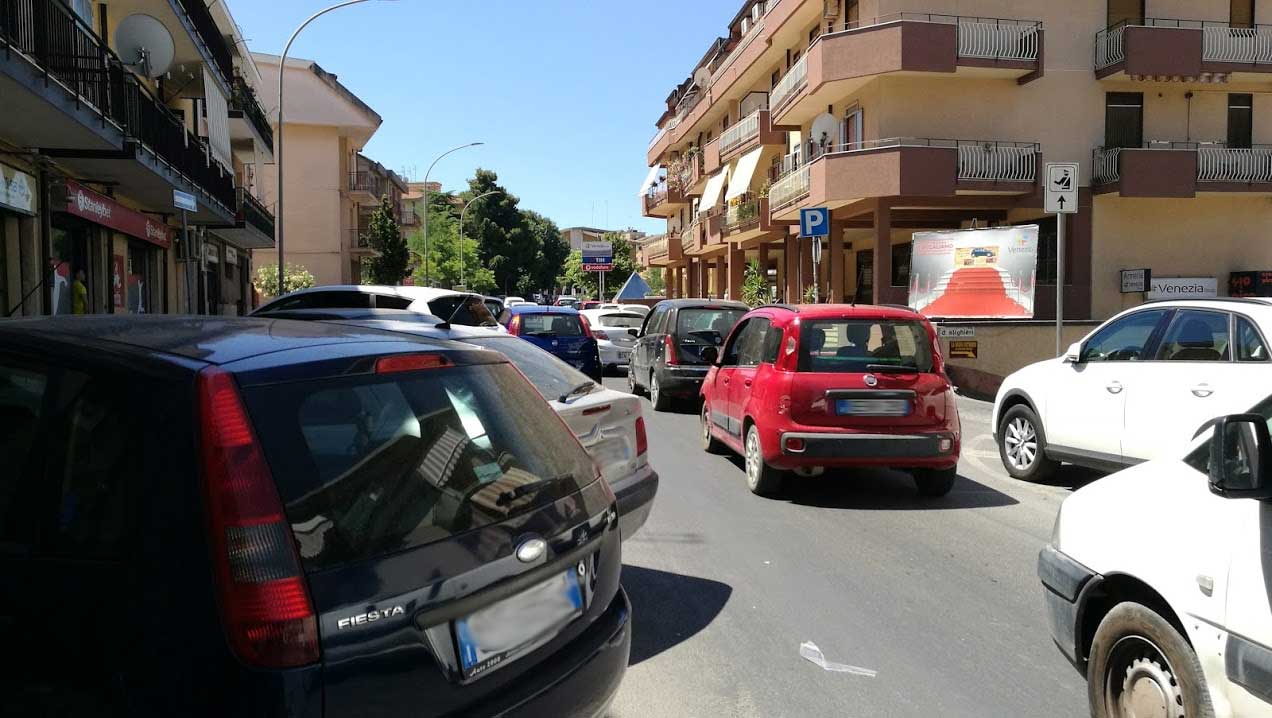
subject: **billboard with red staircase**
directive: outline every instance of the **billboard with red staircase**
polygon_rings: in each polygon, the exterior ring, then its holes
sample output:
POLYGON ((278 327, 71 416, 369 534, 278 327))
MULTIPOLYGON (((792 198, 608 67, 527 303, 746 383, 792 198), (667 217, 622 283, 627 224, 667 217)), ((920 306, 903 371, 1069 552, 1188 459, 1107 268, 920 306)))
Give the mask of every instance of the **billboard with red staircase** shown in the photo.
POLYGON ((966 319, 1033 318, 1039 231, 1037 224, 983 229, 923 232, 913 234, 908 306, 931 318, 966 319))

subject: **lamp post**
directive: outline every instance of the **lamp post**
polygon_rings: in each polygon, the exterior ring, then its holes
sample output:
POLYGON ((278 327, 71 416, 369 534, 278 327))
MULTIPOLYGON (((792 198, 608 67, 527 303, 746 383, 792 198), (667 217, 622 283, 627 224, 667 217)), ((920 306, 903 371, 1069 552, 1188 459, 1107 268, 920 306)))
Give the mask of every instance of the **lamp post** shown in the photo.
POLYGON ((459 255, 461 275, 460 280, 460 284, 466 287, 464 269, 465 269, 463 252, 464 230, 464 218, 469 207, 479 200, 493 194, 501 193, 501 190, 492 190, 478 196, 467 202, 461 211, 459 230, 459 255))
POLYGON ((277 197, 276 204, 277 226, 278 288, 279 297, 283 294, 285 285, 284 238, 283 195, 283 173, 284 85, 286 62, 291 46, 299 34, 312 22, 322 15, 341 8, 370 1, 368 0, 345 0, 314 13, 296 28, 286 43, 280 60, 278 84, 278 121, 275 154, 277 181, 277 197))
POLYGON ((425 210, 423 222, 425 286, 431 286, 429 255, 428 226, 429 200, 428 179, 432 169, 442 158, 461 149, 481 145, 485 142, 478 141, 465 144, 451 149, 441 154, 431 163, 424 176, 424 190, 425 210))

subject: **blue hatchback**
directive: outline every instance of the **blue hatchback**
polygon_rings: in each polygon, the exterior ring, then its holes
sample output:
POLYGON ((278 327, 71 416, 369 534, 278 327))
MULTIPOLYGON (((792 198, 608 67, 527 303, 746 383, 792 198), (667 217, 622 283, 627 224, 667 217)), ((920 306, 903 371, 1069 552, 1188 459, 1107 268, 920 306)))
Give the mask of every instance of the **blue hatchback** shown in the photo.
POLYGON ((516 306, 504 309, 498 320, 513 334, 527 340, 561 359, 599 383, 602 377, 603 369, 599 359, 598 345, 586 319, 574 308, 538 306, 516 306))

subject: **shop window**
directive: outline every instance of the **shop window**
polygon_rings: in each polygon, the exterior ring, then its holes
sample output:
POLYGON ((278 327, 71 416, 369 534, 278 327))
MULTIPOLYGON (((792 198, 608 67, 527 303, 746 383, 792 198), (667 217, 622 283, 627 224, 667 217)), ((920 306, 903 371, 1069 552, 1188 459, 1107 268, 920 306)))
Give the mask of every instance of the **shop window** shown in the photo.
POLYGON ((907 287, 909 283, 912 243, 894 244, 891 249, 891 285, 895 287, 907 287))
POLYGON ((861 301, 870 302, 873 296, 873 277, 874 263, 873 248, 855 251, 857 296, 861 301))
POLYGON ((1143 138, 1143 93, 1111 92, 1106 94, 1106 114, 1105 147, 1116 148, 1138 148, 1142 146, 1143 138))
POLYGON ((1252 94, 1244 93, 1228 94, 1227 139, 1227 145, 1231 148, 1250 148, 1252 144, 1252 94))
POLYGON ((89 244, 92 231, 77 225, 65 227, 54 227, 52 234, 52 259, 54 266, 52 294, 52 313, 60 315, 69 314, 87 314, 93 312, 93 280, 96 275, 92 268, 89 244))

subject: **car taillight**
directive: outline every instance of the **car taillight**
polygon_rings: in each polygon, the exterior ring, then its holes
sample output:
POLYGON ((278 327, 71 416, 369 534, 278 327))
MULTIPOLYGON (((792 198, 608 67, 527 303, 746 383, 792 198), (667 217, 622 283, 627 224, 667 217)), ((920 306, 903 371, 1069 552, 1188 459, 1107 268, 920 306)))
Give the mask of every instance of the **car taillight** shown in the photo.
POLYGON ((787 452, 794 453, 802 453, 806 447, 805 441, 803 438, 795 437, 786 437, 784 440, 784 448, 787 452))
POLYGON ((584 336, 588 338, 595 338, 589 322, 586 317, 578 314, 584 336))
POLYGON ((646 454, 648 450, 648 441, 646 429, 643 417, 638 417, 635 424, 636 438, 636 454, 639 456, 646 454))
POLYGON ((451 362, 446 356, 438 354, 409 354, 405 355, 380 357, 375 364, 375 373, 382 374, 440 368, 451 366, 451 362))
POLYGON ((607 332, 601 329, 595 329, 597 330, 592 330, 592 334, 595 338, 608 341, 610 338, 607 332))
POLYGON ((665 349, 665 363, 668 365, 677 365, 679 362, 676 347, 673 339, 671 335, 665 335, 664 339, 665 349))
POLYGON ((521 331, 521 316, 518 315, 513 317, 507 327, 509 334, 515 336, 519 336, 521 331))
POLYGON ((205 506, 215 576, 224 626, 235 654, 247 664, 262 668, 286 668, 314 663, 320 660, 316 616, 301 570, 291 531, 261 447, 252 428, 232 375, 213 367, 200 372, 198 381, 205 506))

